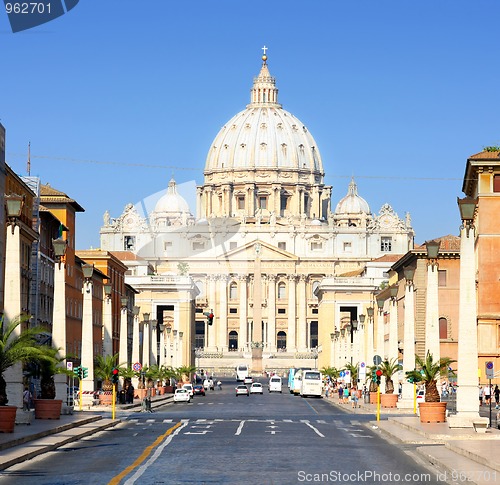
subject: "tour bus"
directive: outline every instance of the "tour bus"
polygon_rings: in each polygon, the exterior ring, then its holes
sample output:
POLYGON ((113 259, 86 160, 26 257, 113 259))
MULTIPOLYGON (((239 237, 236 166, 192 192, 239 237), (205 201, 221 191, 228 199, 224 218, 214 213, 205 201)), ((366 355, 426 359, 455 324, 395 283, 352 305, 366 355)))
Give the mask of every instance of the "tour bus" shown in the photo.
POLYGON ((321 372, 317 370, 305 370, 302 374, 301 379, 301 383, 300 394, 302 397, 309 396, 313 396, 322 397, 323 383, 321 372))
POLYGON ((249 376, 249 372, 248 365, 244 364, 239 364, 236 368, 236 378, 237 382, 244 381, 245 378, 249 376))
POLYGON ((289 392, 298 395, 300 392, 300 388, 301 378, 299 372, 301 372, 305 370, 310 370, 310 368, 291 368, 289 372, 288 380, 288 384, 289 392), (299 378, 296 382, 296 376, 300 377, 299 378))

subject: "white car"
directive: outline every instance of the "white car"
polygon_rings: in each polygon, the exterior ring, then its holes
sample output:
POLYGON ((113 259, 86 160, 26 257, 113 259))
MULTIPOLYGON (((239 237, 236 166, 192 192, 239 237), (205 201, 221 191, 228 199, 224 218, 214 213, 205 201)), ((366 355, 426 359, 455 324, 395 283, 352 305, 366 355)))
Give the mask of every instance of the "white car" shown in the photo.
POLYGON ((244 382, 242 383, 247 384, 252 384, 253 382, 253 378, 249 376, 248 376, 244 378, 244 382))
POLYGON ((188 390, 184 388, 179 388, 181 389, 176 389, 174 395, 174 403, 179 402, 190 402, 191 398, 190 394, 188 390))
POLYGON ((254 384, 253 382, 250 388, 250 394, 263 394, 263 387, 261 383, 255 382, 254 384))
POLYGON ((188 390, 190 397, 194 397, 194 392, 193 385, 191 384, 185 384, 181 387, 184 389, 188 390))
POLYGON ((423 402, 425 402, 425 390, 418 390, 416 400, 417 404, 423 402))

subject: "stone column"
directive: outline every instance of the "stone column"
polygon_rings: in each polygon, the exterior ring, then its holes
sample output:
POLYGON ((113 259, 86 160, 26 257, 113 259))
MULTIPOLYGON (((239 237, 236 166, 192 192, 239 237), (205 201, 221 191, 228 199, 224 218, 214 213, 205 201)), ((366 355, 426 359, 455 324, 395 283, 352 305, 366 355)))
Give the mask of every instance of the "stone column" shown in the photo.
POLYGON ((109 355, 111 356, 113 355, 112 324, 112 302, 111 295, 104 295, 103 302, 103 356, 105 357, 109 355))
POLYGON ((298 300, 299 311, 297 339, 298 352, 305 352, 309 346, 307 339, 308 330, 307 327, 307 300, 306 289, 307 275, 299 275, 299 281, 297 286, 298 300))
MULTIPOLYGON (((131 361, 132 365, 135 363, 140 363, 142 364, 140 356, 140 350, 139 327, 140 324, 139 319, 139 307, 134 307, 133 327, 132 346, 132 350, 131 361)), ((134 388, 137 388, 138 384, 138 378, 134 376, 133 381, 134 388)))
MULTIPOLYGON (((54 270, 54 301, 52 331, 52 343, 53 347, 59 349, 59 356, 62 357, 66 356, 67 352, 66 327, 66 303, 65 262, 56 260, 54 270)), ((67 394, 66 375, 62 374, 56 374, 54 378, 56 389, 56 399, 61 399, 64 405, 67 401, 67 394)), ((66 369, 66 359, 59 365, 66 369)))
POLYGON ((122 306, 120 316, 120 326, 119 349, 119 364, 126 364, 127 368, 131 364, 128 355, 127 345, 128 343, 128 310, 127 306, 122 306))
POLYGON ((384 320, 384 313, 383 309, 376 311, 375 331, 376 337, 376 355, 380 356, 383 360, 385 356, 385 349, 384 320))
POLYGON ((467 222, 461 228, 460 267, 459 313, 458 332, 458 344, 457 367, 458 385, 456 403, 456 415, 447 416, 450 428, 472 427, 474 422, 488 420, 488 418, 479 418, 478 384, 478 340, 477 331, 475 273, 476 272, 474 247, 476 230, 473 224, 467 222))
POLYGON ((228 276, 220 274, 218 279, 219 289, 218 293, 219 295, 219 318, 218 333, 216 345, 219 351, 227 352, 228 348, 227 316, 228 312, 227 294, 228 290, 228 276))
POLYGON ((143 367, 150 367, 150 328, 149 321, 143 320, 143 336, 142 340, 143 342, 142 359, 142 363, 143 367))
POLYGON ((398 359, 398 304, 397 297, 394 297, 389 300, 390 309, 389 322, 389 335, 388 356, 388 360, 391 361, 395 358, 398 359))
POLYGON ((94 383, 94 358, 93 335, 93 307, 93 284, 90 279, 85 281, 82 289, 83 297, 82 328, 82 339, 81 362, 82 367, 87 368, 88 372, 87 378, 83 379, 82 384, 82 390, 92 392, 95 390, 94 383))
POLYGON ((247 349, 248 335, 247 328, 248 330, 247 313, 248 304, 247 299, 247 283, 248 279, 246 275, 239 275, 239 289, 240 293, 239 312, 239 320, 240 324, 239 331, 238 345, 240 349, 247 349))
POLYGON ((296 279, 297 279, 296 275, 288 275, 288 325, 287 346, 287 350, 291 352, 295 352, 297 348, 296 345, 296 279))
POLYGON ((160 326, 160 343, 159 356, 159 360, 158 364, 160 367, 166 365, 165 352, 165 330, 164 326, 160 326))
POLYGON ((202 206, 203 188, 201 187, 197 187, 196 190, 196 218, 199 219, 203 217, 204 217, 202 213, 202 206))
POLYGON ((208 279, 209 287, 208 296, 209 294, 209 311, 214 311, 214 319, 212 325, 206 325, 207 333, 207 350, 212 351, 216 351, 216 327, 217 329, 220 321, 220 317, 217 313, 217 296, 216 287, 218 275, 209 275, 208 279))
POLYGON ((375 354, 374 345, 374 319, 373 315, 375 311, 371 306, 370 314, 373 310, 373 314, 367 316, 367 339, 366 358, 366 362, 367 366, 373 365, 373 358, 375 354))
POLYGON ((431 352, 434 361, 439 361, 440 357, 439 321, 438 290, 438 265, 437 260, 430 259, 428 263, 427 272, 426 308, 425 339, 425 352, 431 352))
MULTIPOLYGON (((17 318, 21 316, 21 292, 20 227, 15 222, 6 228, 5 255, 4 316, 4 329, 7 328, 8 324, 17 318)), ((6 382, 8 405, 17 407, 16 423, 21 417, 23 401, 22 365, 18 363, 8 369, 4 374, 4 378, 6 382)), ((21 324, 13 331, 13 337, 19 336, 21 332, 21 324)))
MULTIPOLYGON (((405 376, 408 371, 415 369, 415 312, 414 289, 413 280, 410 279, 406 281, 405 291, 404 320, 403 358, 403 372, 405 376)), ((404 378, 402 386, 402 400, 398 403, 398 407, 413 407, 414 393, 414 385, 408 382, 404 378)))
POLYGON ((268 279, 268 330, 269 348, 270 352, 276 352, 277 350, 276 317, 276 275, 267 275, 268 279))
POLYGON ((158 354, 157 325, 157 320, 153 319, 150 323, 151 330, 150 361, 150 365, 157 365, 158 363, 158 354))

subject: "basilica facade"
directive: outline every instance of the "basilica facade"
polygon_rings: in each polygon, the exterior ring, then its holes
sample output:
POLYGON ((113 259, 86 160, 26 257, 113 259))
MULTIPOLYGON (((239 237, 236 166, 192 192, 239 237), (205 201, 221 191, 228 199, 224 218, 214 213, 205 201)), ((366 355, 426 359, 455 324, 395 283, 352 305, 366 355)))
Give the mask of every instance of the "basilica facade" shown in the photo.
POLYGON ((150 359, 167 364, 192 364, 213 370, 233 369, 237 363, 245 361, 256 371, 285 369, 294 366, 327 366, 339 363, 331 353, 334 332, 345 322, 357 320, 374 301, 374 293, 388 278, 387 272, 396 259, 413 248, 414 235, 409 214, 401 218, 385 203, 376 214, 372 212, 367 201, 360 196, 354 179, 347 185, 345 197, 332 205, 332 187, 325 184, 323 163, 318 145, 306 126, 278 103, 278 90, 264 54, 260 71, 251 88, 250 103, 223 126, 208 149, 203 184, 196 187, 195 208, 189 206, 173 179, 152 211, 146 214, 130 202, 118 218, 105 213, 101 236, 101 249, 114 252, 129 268, 126 281, 139 291, 135 301, 155 324, 155 333, 143 322, 143 340, 152 338, 150 359), (206 313, 213 313, 213 323, 209 325, 206 313))

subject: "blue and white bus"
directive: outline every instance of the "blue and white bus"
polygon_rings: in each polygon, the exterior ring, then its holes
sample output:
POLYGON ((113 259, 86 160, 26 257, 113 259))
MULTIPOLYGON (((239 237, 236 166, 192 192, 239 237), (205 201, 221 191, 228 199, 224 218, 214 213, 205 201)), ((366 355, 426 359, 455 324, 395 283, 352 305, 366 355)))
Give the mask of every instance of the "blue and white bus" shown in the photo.
POLYGON ((289 372, 288 379, 288 384, 289 392, 298 395, 300 392, 301 376, 301 372, 305 370, 309 370, 312 368, 291 368, 289 372), (297 375, 297 380, 296 378, 297 375))
POLYGON ((249 370, 248 365, 244 364, 240 364, 235 368, 236 374, 236 378, 237 382, 244 381, 245 377, 249 377, 249 370))

